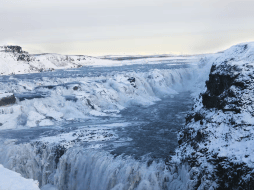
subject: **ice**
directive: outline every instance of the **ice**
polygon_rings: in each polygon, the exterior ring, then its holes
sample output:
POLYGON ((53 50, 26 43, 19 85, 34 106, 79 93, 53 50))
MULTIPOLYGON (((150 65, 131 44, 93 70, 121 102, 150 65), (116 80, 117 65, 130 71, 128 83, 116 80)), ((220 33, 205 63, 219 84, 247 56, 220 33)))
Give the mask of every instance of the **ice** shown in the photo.
MULTIPOLYGON (((11 156, 11 159, 7 159, 5 165, 13 170, 20 173, 24 176, 38 180, 41 186, 45 189, 49 187, 63 190, 68 189, 72 189, 81 190, 85 187, 91 189, 117 189, 121 187, 123 189, 162 189, 179 190, 192 189, 196 183, 196 181, 190 179, 188 168, 183 166, 179 168, 172 165, 169 171, 163 162, 158 163, 154 162, 149 163, 147 162, 138 161, 130 157, 124 157, 120 156, 116 157, 112 155, 102 151, 85 150, 81 147, 72 147, 60 158, 57 169, 55 166, 54 148, 49 146, 41 146, 35 147, 28 145, 13 145, 11 142, 4 147, 5 155, 11 156), (40 153, 35 157, 35 153, 39 151, 40 153)), ((0 161, 3 162, 4 158, 4 154, 1 154, 0 161)))
MULTIPOLYGON (((161 115, 166 116, 154 109, 151 116, 144 115, 141 121, 138 114, 134 109, 133 117, 120 120, 125 108, 142 108, 140 112, 149 110, 160 101, 166 98, 177 100, 183 92, 191 91, 194 97, 205 89, 205 81, 208 77, 211 64, 206 62, 210 56, 191 56, 151 57, 133 60, 114 58, 95 58, 84 56, 67 56, 55 54, 30 55, 29 68, 26 61, 18 62, 15 56, 10 53, 0 52, 3 74, 17 74, 12 76, 1 76, 0 81, 0 90, 16 95, 17 100, 16 104, 9 107, 13 112, 4 111, 6 117, 0 117, 1 129, 19 129, 6 134, 6 139, 0 139, 3 143, 0 147, 0 161, 5 167, 21 174, 25 177, 38 180, 42 189, 87 189, 175 189, 179 190, 192 189, 199 182, 191 176, 192 170, 186 165, 167 166, 161 158, 153 159, 148 155, 152 152, 144 152, 150 148, 161 149, 169 141, 174 139, 163 139, 164 134, 173 132, 175 137, 174 130, 163 130, 157 127, 161 115), (121 155, 121 151, 132 142, 131 152, 141 147, 145 149, 140 151, 139 160, 130 154, 121 155), (153 141, 140 143, 140 147, 133 146, 146 135, 149 135, 153 141), (134 137, 120 135, 131 133, 135 135, 138 130, 142 131, 136 135, 136 142, 134 137), (162 147, 155 147, 155 141, 161 142, 162 147), (147 126, 143 120, 151 122, 151 126, 147 126), (97 120, 103 123, 96 125, 97 120), (76 125, 83 122, 84 126, 76 125), (118 150, 110 154, 109 151, 118 150)), ((180 121, 184 114, 180 113, 172 119, 180 121)), ((163 123, 163 128, 168 124, 163 123)))
POLYGON ((16 104, 23 108, 17 115, 13 115, 13 118, 18 118, 9 125, 5 124, 9 122, 7 118, 0 118, 0 123, 3 123, 4 127, 0 127, 0 129, 27 127, 36 127, 57 124, 61 122, 85 120, 91 116, 102 117, 108 116, 113 117, 119 117, 117 113, 127 107, 138 105, 151 105, 165 96, 171 95, 176 95, 180 92, 194 89, 196 82, 196 67, 192 68, 164 69, 153 69, 146 72, 134 72, 134 71, 122 73, 113 71, 105 75, 92 77, 72 77, 57 78, 47 77, 27 79, 16 80, 8 82, 8 84, 4 81, 3 89, 16 93, 19 100, 16 104), (132 78, 132 83, 128 80, 132 78))
POLYGON ((54 185, 48 184, 40 188, 42 190, 58 190, 54 185))

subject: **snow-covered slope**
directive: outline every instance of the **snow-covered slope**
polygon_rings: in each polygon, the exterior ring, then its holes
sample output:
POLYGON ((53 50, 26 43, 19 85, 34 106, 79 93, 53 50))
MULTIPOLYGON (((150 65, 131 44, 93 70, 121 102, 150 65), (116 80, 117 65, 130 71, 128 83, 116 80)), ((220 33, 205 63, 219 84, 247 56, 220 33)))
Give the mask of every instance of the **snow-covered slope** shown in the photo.
POLYGON ((22 177, 21 176, 21 175, 17 173, 7 169, 0 165, 0 190, 39 190, 39 186, 38 188, 39 183, 38 182, 31 179, 26 179, 22 177))
POLYGON ((178 162, 186 162, 192 167, 197 169, 197 177, 200 181, 196 184, 202 189, 214 188, 223 189, 253 189, 254 165, 254 85, 254 43, 236 45, 225 51, 207 59, 208 62, 213 62, 212 67, 210 72, 209 79, 206 83, 207 88, 206 92, 202 93, 197 100, 193 112, 186 118, 186 125, 179 134, 179 142, 180 146, 176 152, 176 156, 173 156, 172 160, 178 162))
POLYGON ((3 75, 16 74, 33 73, 45 71, 50 71, 55 69, 59 69, 76 68, 90 63, 89 58, 85 56, 67 56, 56 54, 47 54, 31 55, 28 53, 21 50, 23 49, 19 46, 4 46, 0 47, 0 74, 3 75))

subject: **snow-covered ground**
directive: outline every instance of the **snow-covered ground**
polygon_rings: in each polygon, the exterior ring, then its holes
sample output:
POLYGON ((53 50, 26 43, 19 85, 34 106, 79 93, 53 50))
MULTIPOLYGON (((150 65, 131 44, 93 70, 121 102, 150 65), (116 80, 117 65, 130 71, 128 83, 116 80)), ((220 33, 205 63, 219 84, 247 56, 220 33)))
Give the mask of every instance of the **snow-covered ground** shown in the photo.
POLYGON ((39 183, 38 182, 31 179, 26 179, 22 177, 21 178, 21 174, 19 174, 3 167, 4 166, 0 165, 0 190, 39 190, 39 186, 38 188, 39 183))

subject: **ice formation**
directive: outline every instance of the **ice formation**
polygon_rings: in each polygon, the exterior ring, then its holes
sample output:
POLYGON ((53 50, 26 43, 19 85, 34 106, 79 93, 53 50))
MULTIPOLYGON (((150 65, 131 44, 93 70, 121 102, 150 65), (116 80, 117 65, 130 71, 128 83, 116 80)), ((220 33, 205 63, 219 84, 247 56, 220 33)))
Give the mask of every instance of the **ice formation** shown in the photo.
MULTIPOLYGON (((202 61, 196 66, 198 58, 189 58, 190 67, 185 67, 173 69, 166 66, 161 69, 153 69, 137 70, 133 69, 123 70, 119 67, 115 71, 111 71, 89 76, 82 75, 78 76, 72 75, 58 77, 57 76, 37 75, 21 77, 17 76, 11 77, 4 76, 1 80, 2 85, 0 86, 2 94, 12 93, 17 99, 16 103, 1 107, 1 116, 0 121, 2 130, 11 129, 17 129, 22 130, 30 128, 72 123, 89 120, 94 117, 119 117, 119 111, 127 107, 135 105, 151 105, 165 96, 176 95, 181 92, 201 88, 198 81, 203 80, 206 76, 199 72, 203 67, 207 67, 202 61)), ((38 180, 42 189, 52 188, 65 189, 83 189, 84 185, 91 188, 112 189, 169 189, 186 189, 187 183, 190 187, 194 184, 185 182, 190 179, 184 167, 170 166, 171 173, 163 162, 146 163, 146 161, 138 161, 130 157, 115 157, 105 152, 98 153, 96 149, 102 146, 99 142, 111 140, 118 136, 111 130, 115 127, 131 125, 127 123, 114 123, 114 125, 100 125, 94 128, 84 128, 51 136, 44 137, 23 143, 13 140, 3 139, 0 148, 0 162, 6 167, 21 174, 26 178, 32 178, 38 180), (74 173, 78 172, 86 178, 93 178, 93 182, 84 182, 81 177, 69 176, 70 168, 74 173), (101 167, 100 175, 104 177, 104 184, 98 184, 96 177, 93 173, 101 167), (82 143, 95 141, 99 143, 85 148, 79 147, 82 143), (83 164, 84 169, 78 170, 75 165, 83 164), (73 159, 78 161, 65 168, 73 159), (85 173, 87 169, 91 170, 91 176, 85 173), (115 176, 106 176, 105 172, 115 176)), ((139 59, 134 61, 113 62, 118 65, 133 64, 149 64, 150 60, 139 59)), ((153 64, 161 64, 164 58, 152 58, 153 64)), ((176 61, 183 58, 168 58, 176 61)), ((14 52, 3 52, 10 55, 14 52)), ((112 64, 112 60, 101 60, 108 61, 112 64)), ((44 55, 49 57, 54 55, 44 55)))
POLYGON ((105 76, 92 77, 58 78, 53 78, 43 77, 37 80, 33 79, 14 79, 7 82, 5 81, 1 82, 0 90, 14 94, 18 102, 16 104, 1 108, 2 112, 0 122, 2 124, 1 129, 5 129, 29 127, 44 126, 56 124, 62 122, 84 120, 92 116, 117 116, 117 113, 124 108, 133 105, 151 105, 161 97, 172 94, 176 94, 182 90, 194 90, 193 81, 198 80, 196 73, 196 67, 192 68, 170 69, 161 70, 155 69, 144 73, 140 72, 109 73, 105 76), (9 113, 10 108, 13 113, 9 113))

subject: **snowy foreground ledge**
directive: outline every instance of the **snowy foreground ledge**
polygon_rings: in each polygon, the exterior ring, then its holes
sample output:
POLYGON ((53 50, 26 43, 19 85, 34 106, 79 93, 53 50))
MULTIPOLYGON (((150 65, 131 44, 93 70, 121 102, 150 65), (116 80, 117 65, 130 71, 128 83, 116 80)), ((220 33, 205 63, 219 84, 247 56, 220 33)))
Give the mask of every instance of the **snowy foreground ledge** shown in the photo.
POLYGON ((22 175, 5 168, 1 165, 0 166, 0 190, 39 190, 38 184, 39 185, 38 181, 34 181, 33 179, 26 179, 20 176, 22 175))

